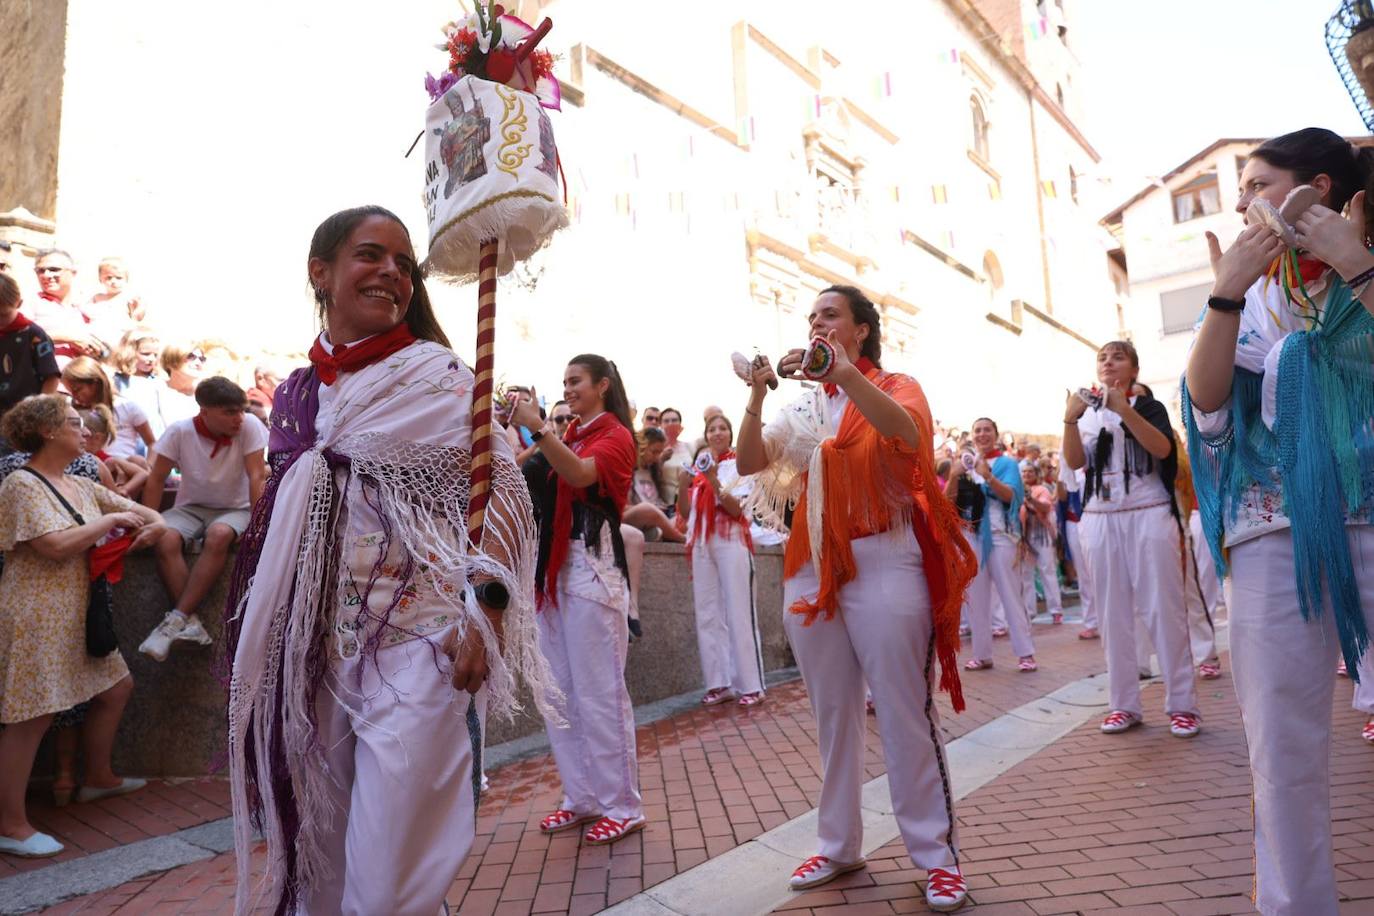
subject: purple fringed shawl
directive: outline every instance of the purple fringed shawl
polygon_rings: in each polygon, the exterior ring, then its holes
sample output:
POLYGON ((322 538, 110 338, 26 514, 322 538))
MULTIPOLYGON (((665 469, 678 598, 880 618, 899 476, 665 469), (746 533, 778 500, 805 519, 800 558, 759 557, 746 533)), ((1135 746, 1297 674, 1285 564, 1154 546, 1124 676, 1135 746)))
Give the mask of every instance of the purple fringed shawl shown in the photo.
MULTIPOLYGON (((222 665, 222 680, 227 690, 241 634, 242 622, 239 612, 256 570, 269 527, 280 481, 297 459, 316 443, 319 379, 312 366, 295 370, 276 390, 270 421, 268 455, 271 473, 240 542, 228 592, 224 630, 225 655, 222 665)), ((261 795, 256 786, 265 778, 271 781, 282 826, 287 838, 287 874, 294 877, 294 840, 300 826, 284 747, 274 748, 271 755, 272 773, 258 774, 251 729, 246 736, 247 743, 245 758, 254 826, 260 828, 261 795)), ((288 881, 276 906, 276 913, 286 913, 295 905, 294 881, 288 881)), ((278 697, 275 705, 280 717, 283 705, 278 697)))

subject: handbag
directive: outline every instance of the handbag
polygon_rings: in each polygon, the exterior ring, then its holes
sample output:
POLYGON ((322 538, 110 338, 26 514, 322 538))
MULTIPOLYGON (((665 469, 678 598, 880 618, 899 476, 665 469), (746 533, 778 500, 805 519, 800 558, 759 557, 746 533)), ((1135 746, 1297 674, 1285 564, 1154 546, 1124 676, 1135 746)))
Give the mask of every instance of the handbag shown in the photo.
MULTIPOLYGON (((118 647, 113 621, 111 586, 103 573, 91 580, 85 623, 86 654, 96 658, 103 658, 115 651, 118 647)), ((31 467, 26 466, 22 469, 32 474, 44 483, 79 526, 86 523, 83 517, 45 477, 31 467)))

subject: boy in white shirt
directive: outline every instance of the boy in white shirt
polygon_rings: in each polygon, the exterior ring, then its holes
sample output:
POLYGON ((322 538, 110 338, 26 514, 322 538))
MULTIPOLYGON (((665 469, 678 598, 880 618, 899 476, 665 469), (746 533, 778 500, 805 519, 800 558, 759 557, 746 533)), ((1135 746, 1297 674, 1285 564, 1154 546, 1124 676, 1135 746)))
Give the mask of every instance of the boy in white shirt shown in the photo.
POLYGON ((169 528, 156 547, 159 572, 174 607, 140 646, 139 651, 163 662, 174 640, 209 645, 212 641, 195 613, 199 604, 209 593, 226 566, 232 545, 248 526, 252 508, 261 494, 268 474, 264 455, 269 431, 255 416, 245 414, 248 402, 245 392, 231 380, 216 376, 200 382, 194 391, 199 414, 170 424, 154 446, 155 462, 142 494, 145 505, 160 506, 167 476, 177 467, 182 475, 173 508, 162 514, 169 528), (204 538, 201 554, 193 569, 188 569, 183 550, 185 542, 204 538))

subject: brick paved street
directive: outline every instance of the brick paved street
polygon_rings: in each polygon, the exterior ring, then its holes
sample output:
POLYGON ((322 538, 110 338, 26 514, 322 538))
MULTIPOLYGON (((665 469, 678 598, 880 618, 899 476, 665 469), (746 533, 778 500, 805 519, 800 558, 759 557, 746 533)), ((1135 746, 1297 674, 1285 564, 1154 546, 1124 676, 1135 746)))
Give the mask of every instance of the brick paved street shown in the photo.
MULTIPOLYGON (((1094 719, 961 800, 958 815, 975 912, 1041 914, 1104 910, 1136 914, 1201 914, 1252 912, 1249 791, 1243 736, 1229 676, 1201 686, 1205 731, 1191 742, 1169 737, 1160 712, 1162 687, 1146 687, 1147 725, 1120 736, 1101 736, 1094 719)), ((638 729, 641 780, 650 826, 611 848, 582 846, 576 835, 546 838, 536 824, 557 802, 557 773, 546 754, 495 769, 480 813, 476 845, 447 898, 462 914, 592 913, 640 892, 810 810, 820 789, 813 725, 802 684, 795 681, 774 688, 762 708, 694 710, 638 729)), ((1349 709, 1350 682, 1337 683, 1333 771, 1337 856, 1349 913, 1374 911, 1374 781, 1374 751, 1358 739, 1361 717, 1349 709)), ((942 698, 943 730, 951 741, 1029 700, 1103 669, 1100 643, 1078 641, 1076 626, 1035 627, 1041 671, 1022 675, 1009 665, 1009 649, 999 640, 997 669, 965 677, 969 711, 955 717, 942 698)), ((178 829, 194 818, 223 816, 223 784, 208 780, 158 788, 153 797, 87 814, 80 806, 42 814, 43 822, 88 851, 178 829)), ((52 913, 215 913, 232 909, 233 855, 228 853, 62 903, 52 913)), ((922 913, 914 872, 898 840, 873 853, 868 869, 788 901, 782 913, 922 913)), ((868 776, 883 772, 880 747, 870 719, 868 776)))

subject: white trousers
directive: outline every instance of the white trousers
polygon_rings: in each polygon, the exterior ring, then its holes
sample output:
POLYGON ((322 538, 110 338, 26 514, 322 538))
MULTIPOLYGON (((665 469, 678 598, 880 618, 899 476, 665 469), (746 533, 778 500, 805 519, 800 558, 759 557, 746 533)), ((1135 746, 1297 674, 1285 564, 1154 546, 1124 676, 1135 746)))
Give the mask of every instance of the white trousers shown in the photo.
MULTIPOLYGON (((1334 672, 1339 656, 1339 643, 1329 601, 1325 601, 1320 618, 1304 621, 1299 609, 1291 531, 1284 529, 1238 544, 1230 549, 1231 589, 1228 605, 1232 672, 1248 743, 1253 780, 1258 909, 1271 916, 1336 916, 1338 909, 1332 850, 1329 770, 1334 672)), ((1346 528, 1366 621, 1374 628, 1374 527, 1346 528)))
POLYGON ((639 790, 633 712, 624 677, 628 645, 627 607, 612 605, 612 598, 591 567, 584 543, 574 540, 558 579, 558 607, 546 607, 539 613, 540 645, 564 699, 554 706, 568 725, 560 728, 546 722, 546 730, 565 793, 561 808, 581 815, 600 814, 621 820, 643 816, 639 790))
POLYGON ((435 646, 417 639, 378 650, 375 665, 361 657, 334 661, 316 701, 320 737, 333 787, 326 838, 333 875, 305 894, 298 909, 302 914, 369 916, 383 912, 400 916, 435 916, 474 841, 478 786, 474 782, 474 750, 481 747, 486 692, 473 697, 452 687, 447 659, 435 660, 435 646))
POLYGON ((1063 610, 1062 597, 1057 576, 1057 557, 1054 543, 1038 546, 1028 545, 1029 555, 1020 561, 1027 612, 1033 617, 1036 609, 1035 572, 1039 570, 1048 612, 1062 614, 1063 610))
POLYGON ((1219 602, 1220 588, 1210 550, 1203 537, 1200 514, 1194 510, 1189 518, 1190 552, 1185 589, 1185 599, 1193 664, 1197 665, 1218 660, 1215 637, 1215 615, 1219 602))
POLYGON ((1091 571, 1083 555, 1079 522, 1067 521, 1066 526, 1066 534, 1069 550, 1073 559, 1078 585, 1083 627, 1096 629, 1100 625, 1097 608, 1093 593, 1091 571))
POLYGON ((1186 618, 1180 532, 1167 504, 1154 507, 1114 512, 1085 512, 1080 523, 1080 535, 1086 559, 1091 568, 1095 599, 1100 604, 1111 708, 1142 717, 1136 630, 1137 618, 1144 622, 1153 642, 1165 688, 1165 713, 1198 713, 1186 618))
POLYGON ((756 611, 753 555, 743 542, 734 538, 714 537, 697 542, 692 551, 692 577, 697 635, 705 688, 729 687, 738 695, 763 692, 764 674, 756 611))
POLYGON ((1358 666, 1359 681, 1355 684, 1352 708, 1368 715, 1374 715, 1374 651, 1367 651, 1362 657, 1358 666))
POLYGON ((972 658, 990 662, 993 658, 991 595, 994 586, 1006 611, 1006 622, 1010 635, 1013 652, 1018 658, 1033 655, 1034 649, 1021 581, 1014 567, 1017 548, 1011 542, 994 538, 992 548, 986 562, 980 561, 977 574, 968 591, 969 617, 972 634, 972 658))
POLYGON ((840 609, 832 620, 819 616, 809 628, 788 608, 801 597, 814 598, 820 587, 814 567, 808 564, 784 584, 784 625, 806 686, 817 725, 824 776, 819 806, 818 853, 840 863, 858 862, 862 855, 861 791, 864 780, 865 732, 865 678, 874 698, 895 816, 910 857, 918 868, 946 867, 958 861, 956 830, 946 762, 938 728, 938 714, 930 694, 935 664, 929 593, 921 564, 920 549, 910 528, 853 540, 857 576, 839 590, 840 609))

